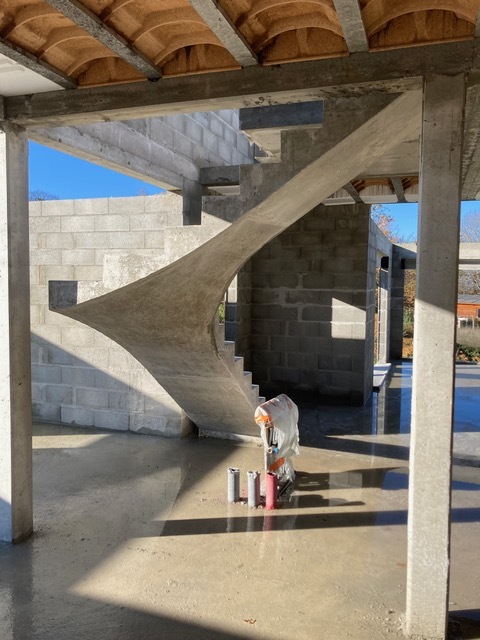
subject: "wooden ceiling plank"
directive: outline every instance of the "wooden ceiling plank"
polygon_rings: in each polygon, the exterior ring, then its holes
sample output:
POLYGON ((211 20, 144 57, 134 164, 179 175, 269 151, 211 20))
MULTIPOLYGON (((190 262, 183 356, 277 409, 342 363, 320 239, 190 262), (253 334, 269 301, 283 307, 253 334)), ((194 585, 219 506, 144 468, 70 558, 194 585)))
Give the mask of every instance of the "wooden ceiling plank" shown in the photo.
POLYGON ((108 26, 97 16, 89 10, 77 0, 47 0, 53 7, 62 13, 78 26, 87 32, 99 42, 104 45, 129 64, 150 79, 155 80, 161 77, 161 70, 157 67, 146 57, 132 46, 119 34, 108 26))
POLYGON ((258 66, 232 71, 168 78, 155 83, 143 82, 100 87, 71 92, 56 91, 26 96, 13 96, 6 99, 6 114, 9 121, 25 127, 60 126, 66 124, 84 124, 109 120, 120 120, 224 109, 282 104, 336 97, 350 97, 375 92, 397 93, 422 86, 422 76, 429 73, 460 73, 480 68, 480 58, 475 55, 475 41, 460 42, 373 53, 357 53, 349 56, 267 67, 258 66))
POLYGON ((390 180, 392 184, 397 198, 399 203, 407 203, 405 196, 404 188, 403 186, 402 179, 399 177, 391 176, 390 180))
POLYGON ((350 53, 364 52, 369 50, 368 40, 363 22, 360 8, 357 0, 333 0, 336 11, 341 25, 348 49, 350 53))
POLYGON ((23 66, 54 82, 64 88, 69 89, 75 88, 77 84, 74 80, 67 75, 18 46, 0 37, 0 53, 23 66))
POLYGON ((213 0, 188 0, 192 6, 240 65, 244 67, 257 65, 258 61, 256 55, 250 46, 218 3, 213 0))

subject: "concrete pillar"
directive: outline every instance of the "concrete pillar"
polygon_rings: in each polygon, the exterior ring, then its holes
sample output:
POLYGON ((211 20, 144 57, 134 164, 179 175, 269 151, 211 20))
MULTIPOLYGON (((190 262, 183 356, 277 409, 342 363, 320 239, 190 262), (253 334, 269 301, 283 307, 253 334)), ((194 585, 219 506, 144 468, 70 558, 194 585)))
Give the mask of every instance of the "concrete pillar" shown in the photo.
POLYGON ((412 401, 412 433, 410 467, 406 631, 409 636, 443 640, 446 636, 448 608, 452 440, 454 383, 455 324, 457 288, 458 249, 462 146, 465 96, 465 79, 463 74, 453 77, 433 75, 425 78, 421 151, 419 228, 417 256, 417 274, 412 401))
POLYGON ((183 222, 184 226, 201 224, 202 206, 202 187, 200 183, 195 181, 189 180, 185 178, 183 182, 182 196, 183 200, 183 222))
POLYGON ((391 281, 389 267, 390 260, 387 255, 381 258, 381 263, 379 271, 378 294, 378 305, 377 362, 386 364, 389 360, 389 342, 390 320, 390 295, 391 281))
POLYGON ((405 273, 402 264, 402 255, 399 247, 393 245, 392 249, 391 272, 390 316, 389 355, 394 360, 402 358, 403 344, 403 326, 404 304, 405 273))
POLYGON ((32 533, 32 476, 30 326, 28 184, 28 144, 26 132, 0 126, 0 363, 0 541, 18 541, 32 533))

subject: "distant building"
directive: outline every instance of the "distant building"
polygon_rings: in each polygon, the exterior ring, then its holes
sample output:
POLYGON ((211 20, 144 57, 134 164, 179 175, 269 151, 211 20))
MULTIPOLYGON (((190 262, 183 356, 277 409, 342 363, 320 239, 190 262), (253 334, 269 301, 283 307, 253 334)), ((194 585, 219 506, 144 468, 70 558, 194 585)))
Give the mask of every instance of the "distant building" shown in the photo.
POLYGON ((460 294, 458 295, 457 312, 458 323, 460 324, 464 321, 473 321, 474 318, 480 318, 480 295, 460 294))

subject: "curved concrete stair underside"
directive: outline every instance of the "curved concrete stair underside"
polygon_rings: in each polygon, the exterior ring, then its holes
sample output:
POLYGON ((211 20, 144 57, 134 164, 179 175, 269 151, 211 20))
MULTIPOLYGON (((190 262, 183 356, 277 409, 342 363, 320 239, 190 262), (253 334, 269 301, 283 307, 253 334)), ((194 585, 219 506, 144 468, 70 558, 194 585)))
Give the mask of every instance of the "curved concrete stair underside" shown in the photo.
POLYGON ((251 381, 239 373, 232 348, 218 333, 217 310, 225 290, 244 263, 264 245, 346 183, 389 149, 420 131, 420 92, 410 92, 395 98, 381 97, 374 106, 359 101, 358 110, 342 122, 331 121, 331 128, 285 136, 281 165, 260 165, 251 169, 251 182, 243 186, 237 205, 243 216, 196 249, 164 268, 128 285, 86 301, 81 301, 75 283, 51 283, 51 307, 96 329, 116 341, 140 361, 202 430, 258 436, 258 429, 253 419, 253 410, 258 401, 258 390, 251 387, 251 381))

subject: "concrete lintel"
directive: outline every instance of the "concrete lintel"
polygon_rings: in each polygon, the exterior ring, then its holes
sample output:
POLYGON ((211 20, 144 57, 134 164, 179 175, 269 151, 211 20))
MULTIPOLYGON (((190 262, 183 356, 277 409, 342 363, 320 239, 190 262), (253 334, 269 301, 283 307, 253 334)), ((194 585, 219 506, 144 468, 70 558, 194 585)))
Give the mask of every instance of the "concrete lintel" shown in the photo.
POLYGON ((256 55, 247 42, 236 28, 234 24, 219 4, 219 3, 213 0, 189 0, 189 2, 236 60, 243 67, 255 65, 258 63, 256 55))
POLYGON ((343 57, 266 67, 254 66, 224 73, 204 74, 162 79, 155 83, 146 82, 94 88, 68 92, 50 92, 24 96, 13 96, 6 99, 6 115, 9 120, 26 127, 48 127, 149 117, 211 110, 232 109, 264 105, 297 103, 331 97, 346 97, 375 92, 400 93, 413 89, 420 89, 423 75, 430 72, 456 73, 471 69, 475 42, 465 41, 452 43, 374 53, 362 52, 343 57))
POLYGON ((324 115, 324 100, 310 102, 282 105, 277 105, 239 109, 239 122, 241 130, 249 131, 261 129, 270 129, 274 128, 283 129, 293 127, 297 128, 302 127, 314 127, 323 125, 324 115))
POLYGON ((19 541, 32 533, 33 521, 32 496, 31 383, 30 326, 29 246, 28 191, 28 148, 26 132, 17 132, 10 128, 0 133, 0 362, 0 541, 19 541))
POLYGON ((64 88, 71 89, 77 86, 76 81, 57 69, 45 62, 41 60, 19 46, 0 37, 0 52, 9 58, 33 71, 64 88))
POLYGON ((29 134, 30 139, 60 151, 65 152, 168 190, 173 188, 182 189, 184 177, 191 180, 198 180, 198 168, 193 162, 179 155, 173 150, 150 139, 129 127, 127 123, 116 122, 99 125, 88 125, 81 127, 65 127, 41 130, 31 130, 29 134))
POLYGON ((103 44, 136 69, 145 75, 148 79, 156 79, 160 78, 162 74, 161 70, 157 67, 116 32, 110 28, 97 16, 77 0, 47 0, 47 2, 96 39, 103 44))
POLYGON ((369 50, 369 45, 361 15, 361 11, 357 0, 333 0, 334 5, 342 28, 349 52, 352 53, 369 50))
POLYGON ((199 181, 202 186, 210 187, 219 186, 232 186, 240 184, 240 165, 232 165, 230 166, 224 166, 204 167, 200 169, 200 177, 199 181))
POLYGON ((462 146, 466 86, 464 73, 452 77, 435 75, 426 77, 424 89, 420 185, 421 200, 420 204, 415 313, 414 355, 412 385, 412 430, 410 456, 406 630, 409 636, 441 640, 447 637, 450 550, 450 522, 455 353, 458 265, 458 245, 460 217, 462 146))

